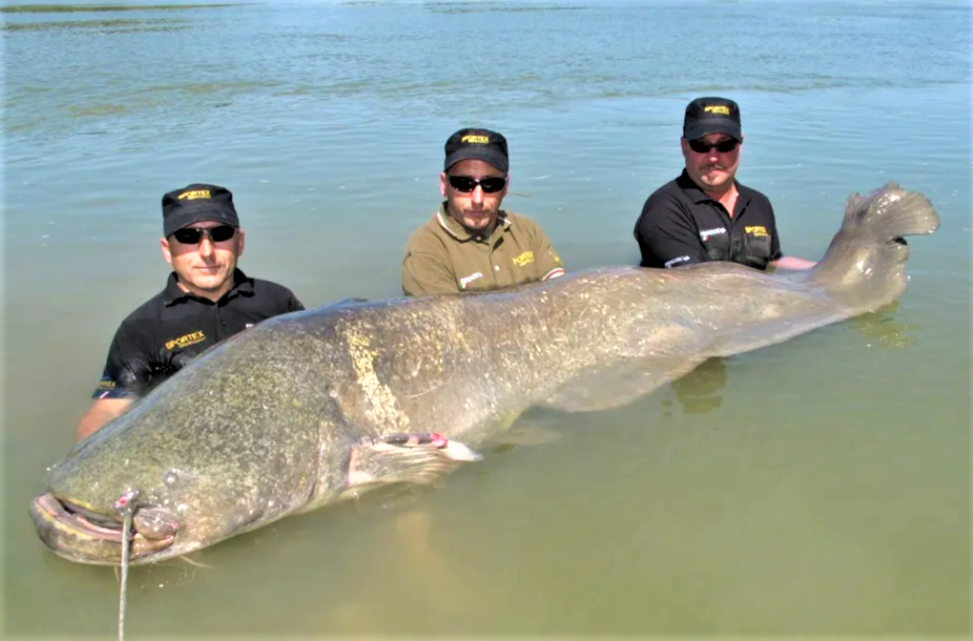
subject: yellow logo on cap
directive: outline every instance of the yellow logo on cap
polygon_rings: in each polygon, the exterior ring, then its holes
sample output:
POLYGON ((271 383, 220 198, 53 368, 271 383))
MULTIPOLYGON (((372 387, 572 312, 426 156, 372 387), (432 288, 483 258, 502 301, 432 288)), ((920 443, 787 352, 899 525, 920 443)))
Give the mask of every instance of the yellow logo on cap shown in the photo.
POLYGON ((728 106, 722 105, 709 105, 703 108, 706 113, 730 116, 730 110, 728 106))
POLYGON ((469 134, 461 137, 461 142, 465 143, 482 144, 487 144, 490 142, 488 136, 482 135, 473 135, 469 134))
POLYGON ((184 192, 177 197, 181 200, 193 200, 203 198, 207 199, 211 198, 210 190, 193 190, 184 192))
POLYGON ((764 226, 745 226, 745 232, 756 237, 765 237, 769 236, 768 232, 764 226))

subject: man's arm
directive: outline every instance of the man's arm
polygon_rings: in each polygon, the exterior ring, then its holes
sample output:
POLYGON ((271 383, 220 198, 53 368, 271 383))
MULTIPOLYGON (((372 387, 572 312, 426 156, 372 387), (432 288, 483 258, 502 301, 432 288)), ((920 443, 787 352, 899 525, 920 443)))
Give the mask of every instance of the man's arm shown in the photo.
POLYGON ((125 412, 139 396, 140 385, 151 379, 151 365, 138 334, 127 322, 123 322, 117 331, 112 341, 101 380, 92 396, 95 400, 79 421, 75 431, 75 439, 79 442, 125 412))
POLYGON ((813 268, 817 264, 815 261, 811 261, 797 257, 791 256, 783 256, 778 259, 769 263, 769 267, 776 269, 800 270, 813 268))
POLYGON ((665 268, 707 261, 705 249, 689 213, 684 211, 677 201, 665 192, 657 192, 647 199, 635 228, 635 236, 641 249, 643 266, 662 263, 665 268))
POLYGON ((400 270, 403 292, 408 296, 423 296, 436 294, 459 293, 460 289, 450 266, 439 256, 423 251, 417 251, 407 250, 400 270))
POLYGON ((133 404, 134 398, 105 398, 95 400, 82 417, 77 426, 75 436, 76 441, 82 440, 122 414, 133 404))

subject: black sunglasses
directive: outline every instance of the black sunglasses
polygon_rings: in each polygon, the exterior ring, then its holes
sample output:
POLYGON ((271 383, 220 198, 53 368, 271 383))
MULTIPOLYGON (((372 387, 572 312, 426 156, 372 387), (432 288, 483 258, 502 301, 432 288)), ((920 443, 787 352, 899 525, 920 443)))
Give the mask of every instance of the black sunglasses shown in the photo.
POLYGON ((235 228, 229 225, 221 225, 211 228, 202 228, 188 227, 180 229, 174 232, 173 236, 179 243, 189 245, 194 245, 199 243, 204 234, 214 243, 224 242, 233 238, 236 232, 235 228))
POLYGON ((697 153, 708 153, 713 149, 720 153, 728 153, 733 151, 739 146, 739 141, 732 139, 727 139, 716 143, 709 143, 703 140, 689 140, 688 143, 690 148, 697 153))
POLYGON ((473 192, 478 185, 481 187, 484 193, 495 193, 501 191, 506 184, 506 177, 489 177, 478 180, 467 176, 460 176, 448 175, 448 180, 452 188, 465 193, 473 192))

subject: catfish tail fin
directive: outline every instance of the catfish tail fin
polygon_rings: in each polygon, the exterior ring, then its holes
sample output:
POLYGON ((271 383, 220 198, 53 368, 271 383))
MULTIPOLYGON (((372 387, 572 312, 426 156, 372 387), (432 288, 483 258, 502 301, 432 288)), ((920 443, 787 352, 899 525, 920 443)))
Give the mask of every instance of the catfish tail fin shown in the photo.
POLYGON ((833 293, 841 293, 870 310, 894 300, 904 290, 907 279, 903 265, 910 254, 904 236, 931 234, 940 226, 940 219, 930 201, 921 193, 902 189, 896 183, 890 183, 864 197, 856 193, 848 199, 842 226, 831 242, 824 257, 810 275, 811 280, 833 293))
POLYGON ((873 192, 864 198, 856 193, 849 197, 841 230, 866 230, 880 242, 898 239, 908 235, 920 235, 933 233, 939 226, 940 219, 929 200, 922 193, 903 190, 895 183, 889 183, 880 189, 873 192))

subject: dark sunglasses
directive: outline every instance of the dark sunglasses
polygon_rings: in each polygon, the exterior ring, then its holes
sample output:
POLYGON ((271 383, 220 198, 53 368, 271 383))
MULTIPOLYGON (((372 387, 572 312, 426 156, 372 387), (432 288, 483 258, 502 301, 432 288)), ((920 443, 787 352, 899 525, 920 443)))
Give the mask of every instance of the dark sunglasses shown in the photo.
POLYGON ((236 232, 235 228, 229 225, 221 225, 213 228, 202 228, 188 227, 180 229, 174 232, 173 236, 179 243, 189 245, 194 245, 199 243, 204 234, 214 243, 224 242, 233 238, 236 232))
POLYGON ((484 193, 495 193, 501 191, 506 184, 506 177, 489 177, 478 180, 467 176, 460 176, 448 175, 448 180, 452 188, 464 193, 472 193, 479 184, 484 193))
POLYGON ((695 152, 701 154, 708 153, 713 149, 720 153, 728 153, 733 151, 739 146, 739 141, 732 139, 728 139, 715 143, 709 143, 703 140, 688 140, 689 147, 695 152))

